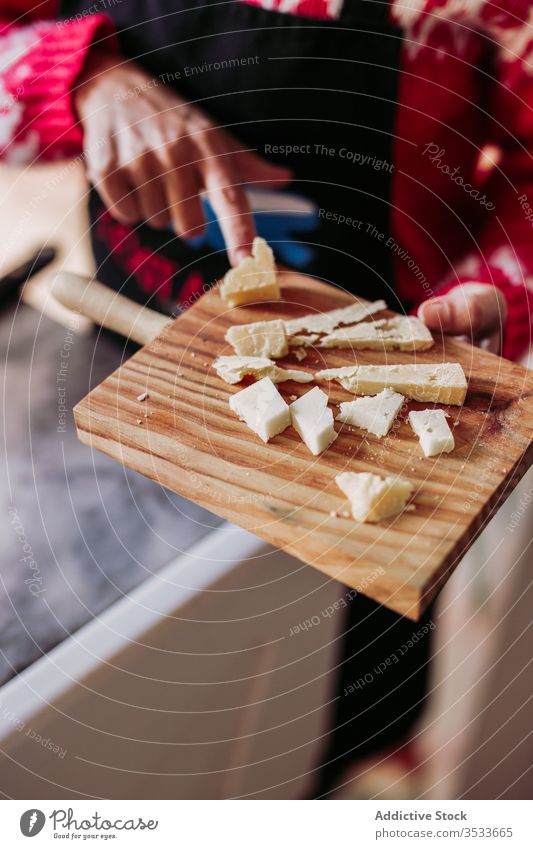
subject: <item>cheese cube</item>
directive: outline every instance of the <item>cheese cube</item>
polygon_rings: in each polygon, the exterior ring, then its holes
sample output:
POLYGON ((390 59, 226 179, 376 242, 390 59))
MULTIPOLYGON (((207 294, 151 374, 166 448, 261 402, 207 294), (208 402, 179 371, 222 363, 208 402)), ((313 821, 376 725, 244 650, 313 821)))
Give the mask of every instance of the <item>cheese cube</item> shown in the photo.
POLYGON ((330 347, 362 349, 401 350, 425 350, 433 346, 434 340, 426 325, 416 317, 406 316, 397 316, 392 318, 369 322, 361 322, 352 326, 336 329, 322 340, 320 347, 330 347))
POLYGON ((224 337, 234 349, 237 355, 242 356, 265 357, 282 357, 288 354, 288 345, 284 322, 280 320, 272 320, 231 326, 224 337))
POLYGON ((252 245, 252 256, 244 258, 236 268, 230 269, 225 276, 224 280, 219 289, 221 297, 229 306, 233 307, 252 302, 280 299, 280 292, 274 260, 273 252, 264 239, 256 236, 252 245))
POLYGON ((377 474, 344 472, 336 476, 335 480, 339 488, 350 500, 353 516, 357 521, 375 523, 398 514, 403 511, 414 490, 413 485, 407 480, 396 477, 388 477, 382 478, 377 474))
POLYGON ((467 390, 467 381, 460 363, 439 363, 437 364, 413 364, 353 366, 318 371, 315 375, 316 379, 336 380, 347 390, 358 395, 373 395, 388 387, 418 401, 432 401, 438 403, 461 405, 465 398, 467 390))
POLYGON ((290 409, 292 424, 312 454, 317 455, 324 451, 337 437, 333 424, 333 412, 327 407, 328 397, 319 387, 315 387, 291 404, 290 409))
POLYGON ((292 422, 288 406, 270 379, 266 377, 233 395, 229 401, 229 406, 264 442, 268 442, 272 437, 282 432, 292 422))
POLYGON ((414 432, 419 438, 420 444, 426 457, 430 457, 442 453, 450 453, 455 447, 454 437, 448 425, 445 412, 438 409, 434 410, 410 411, 408 418, 409 422, 414 432))
POLYGON ((340 404, 340 413, 336 416, 336 420, 364 429, 379 437, 385 436, 389 431, 405 400, 404 396, 388 388, 377 395, 359 398, 350 402, 344 402, 340 404))

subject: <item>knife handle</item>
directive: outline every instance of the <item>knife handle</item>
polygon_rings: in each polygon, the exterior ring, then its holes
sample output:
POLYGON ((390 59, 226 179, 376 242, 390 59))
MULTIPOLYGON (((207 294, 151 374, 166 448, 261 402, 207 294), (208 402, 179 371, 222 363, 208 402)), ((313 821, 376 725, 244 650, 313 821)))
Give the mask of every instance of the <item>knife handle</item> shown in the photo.
POLYGON ((158 312, 136 303, 106 286, 98 281, 68 272, 59 272, 52 281, 52 294, 64 306, 87 317, 99 325, 115 332, 142 345, 146 345, 154 339, 170 321, 168 317, 158 312))

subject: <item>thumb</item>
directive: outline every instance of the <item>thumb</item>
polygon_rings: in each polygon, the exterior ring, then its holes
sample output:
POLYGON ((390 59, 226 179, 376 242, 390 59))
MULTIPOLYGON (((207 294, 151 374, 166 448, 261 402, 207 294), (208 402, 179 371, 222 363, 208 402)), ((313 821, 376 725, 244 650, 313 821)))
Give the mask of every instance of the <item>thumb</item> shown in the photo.
POLYGON ((418 316, 430 328, 454 335, 466 334, 473 337, 485 334, 501 326, 505 321, 507 309, 503 294, 493 285, 473 282, 463 284, 451 290, 443 296, 432 298, 421 305, 418 310, 418 316))
POLYGON ((292 171, 288 168, 269 162, 258 155, 249 151, 245 151, 239 155, 238 162, 238 168, 242 181, 246 183, 260 183, 262 187, 283 187, 292 181, 292 171))

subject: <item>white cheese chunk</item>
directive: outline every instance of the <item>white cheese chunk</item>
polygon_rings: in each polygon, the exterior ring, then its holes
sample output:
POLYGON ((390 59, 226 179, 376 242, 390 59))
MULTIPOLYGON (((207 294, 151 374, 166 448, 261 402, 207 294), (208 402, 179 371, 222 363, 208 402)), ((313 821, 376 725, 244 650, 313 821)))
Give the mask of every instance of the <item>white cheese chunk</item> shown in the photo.
POLYGON ((323 452, 337 437, 333 424, 333 412, 327 407, 328 397, 319 387, 315 387, 291 404, 290 409, 292 424, 312 454, 317 455, 323 452))
POLYGON ((408 350, 425 350, 431 347, 434 343, 433 337, 425 324, 416 317, 408 316, 398 316, 392 318, 369 322, 361 322, 355 325, 335 330, 321 341, 320 347, 331 347, 363 349, 408 350))
MULTIPOLYGON (((300 346, 302 347, 311 346, 315 344, 319 338, 319 334, 311 334, 309 335, 295 335, 289 339, 289 346, 293 347, 300 346)), ((283 323, 286 325, 286 322, 283 323)))
POLYGON ((403 511, 414 490, 413 485, 407 480, 397 477, 388 477, 382 478, 377 474, 344 472, 336 476, 335 481, 343 493, 349 498, 353 516, 357 521, 374 523, 398 514, 403 511))
POLYGON ((340 411, 336 418, 336 420, 364 429, 379 437, 387 435, 405 400, 404 396, 389 388, 385 388, 382 392, 375 396, 362 397, 350 402, 344 402, 340 404, 340 411))
POLYGON ((445 412, 438 409, 433 410, 413 411, 409 413, 408 420, 414 432, 419 438, 420 444, 426 457, 430 457, 442 453, 450 453, 455 447, 454 437, 448 425, 445 412))
POLYGON ((256 434, 265 442, 281 432, 290 425, 291 419, 289 408, 270 378, 266 377, 235 394, 229 400, 229 406, 248 426, 256 434))
POLYGON ((275 265, 273 252, 264 239, 256 236, 252 245, 252 256, 244 258, 237 267, 229 270, 219 288, 221 298, 231 307, 252 302, 280 299, 280 292, 275 265))
POLYGON ((302 317, 285 321, 286 331, 290 337, 301 332, 320 333, 331 333, 337 326, 345 324, 352 324, 386 308, 386 304, 382 299, 368 304, 357 301, 346 307, 337 309, 322 313, 318 312, 302 316, 302 317))
POLYGON ((257 379, 268 377, 275 383, 291 380, 302 383, 312 382, 313 378, 312 374, 300 370, 286 369, 277 366, 275 362, 268 358, 259 357, 220 356, 213 365, 219 377, 229 384, 239 383, 245 376, 250 375, 257 379))
POLYGON ((467 381, 461 365, 457 363, 440 363, 431 365, 423 364, 414 364, 353 366, 319 371, 314 375, 316 379, 336 380, 348 391, 358 395, 373 395, 388 387, 416 400, 458 405, 463 403, 467 390, 467 381))
POLYGON ((273 320, 239 325, 235 325, 229 328, 225 336, 226 341, 233 347, 237 355, 242 356, 267 357, 282 357, 288 354, 288 345, 284 322, 280 320, 273 320))

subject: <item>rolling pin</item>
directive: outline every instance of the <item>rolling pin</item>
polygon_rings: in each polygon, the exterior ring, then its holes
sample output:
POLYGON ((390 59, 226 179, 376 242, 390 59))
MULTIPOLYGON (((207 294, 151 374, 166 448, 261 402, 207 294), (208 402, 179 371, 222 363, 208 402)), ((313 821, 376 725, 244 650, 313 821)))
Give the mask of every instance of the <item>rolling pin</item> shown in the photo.
POLYGON ((145 306, 140 305, 96 280, 68 272, 59 272, 52 281, 52 294, 62 305, 85 316, 99 325, 115 332, 142 345, 149 344, 171 320, 166 316, 145 306))

